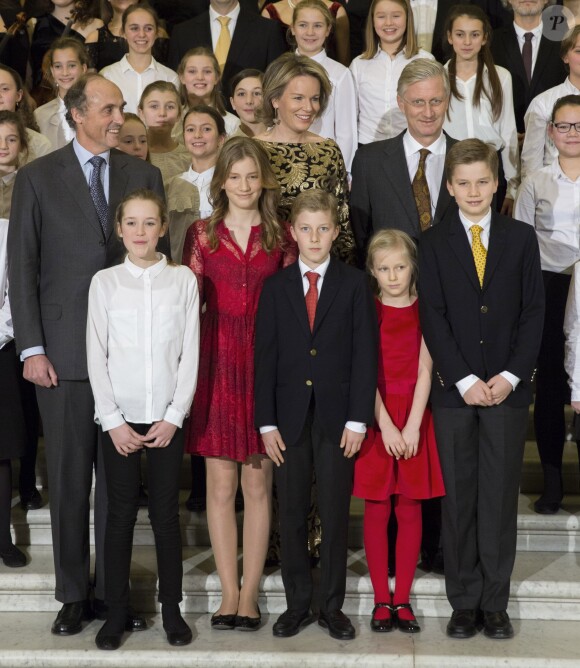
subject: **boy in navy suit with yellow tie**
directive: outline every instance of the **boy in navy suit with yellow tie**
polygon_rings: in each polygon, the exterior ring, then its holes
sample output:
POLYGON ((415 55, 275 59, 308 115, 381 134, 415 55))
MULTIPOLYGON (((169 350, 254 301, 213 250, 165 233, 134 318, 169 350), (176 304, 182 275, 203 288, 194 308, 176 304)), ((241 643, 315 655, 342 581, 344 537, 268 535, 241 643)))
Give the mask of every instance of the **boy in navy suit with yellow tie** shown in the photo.
POLYGON ((324 537, 321 547, 320 609, 318 623, 336 639, 352 639, 355 634, 353 626, 341 610, 345 595, 348 527, 354 458, 365 436, 366 425, 374 419, 374 405, 377 382, 377 323, 372 294, 365 273, 341 263, 329 253, 339 231, 336 218, 337 204, 333 194, 314 188, 302 193, 295 200, 291 213, 291 230, 300 254, 297 262, 267 279, 264 285, 257 314, 255 352, 255 424, 260 429, 267 454, 274 461, 280 521, 281 567, 288 608, 273 626, 273 634, 279 638, 296 634, 313 619, 310 610, 313 588, 307 544, 307 521, 313 472, 316 476, 318 504, 324 537))
POLYGON ((515 557, 518 494, 533 376, 543 328, 544 298, 538 246, 533 227, 493 212, 490 205, 497 187, 498 158, 495 149, 475 138, 456 143, 448 153, 445 166, 448 188, 460 208, 423 234, 419 248, 419 299, 422 331, 433 360, 432 406, 436 435, 447 493, 442 502, 443 547, 447 596, 454 610, 446 632, 454 639, 474 636, 482 621, 486 637, 503 640, 514 635, 507 611, 510 582, 515 557))

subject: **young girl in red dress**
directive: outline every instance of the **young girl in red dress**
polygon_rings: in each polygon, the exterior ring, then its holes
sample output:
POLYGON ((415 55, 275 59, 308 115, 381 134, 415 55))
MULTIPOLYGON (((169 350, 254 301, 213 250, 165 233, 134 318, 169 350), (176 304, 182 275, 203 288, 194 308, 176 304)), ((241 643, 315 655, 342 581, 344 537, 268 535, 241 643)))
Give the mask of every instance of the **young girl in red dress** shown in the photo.
POLYGON ((402 632, 415 633, 421 631, 409 602, 410 593, 420 548, 422 528, 421 513, 421 500, 444 495, 444 487, 434 435, 431 413, 427 405, 431 384, 432 361, 421 335, 416 288, 417 272, 417 251, 411 237, 397 230, 381 230, 372 239, 368 249, 367 268, 376 281, 378 299, 376 303, 380 333, 378 383, 375 408, 375 426, 369 430, 355 465, 354 495, 365 499, 364 524, 364 543, 375 603, 370 628, 378 632, 388 632, 397 626, 402 632), (392 508, 397 518, 396 560, 397 568, 394 593, 391 598, 388 577, 388 545, 387 528, 392 508))
POLYGON ((261 623, 258 601, 258 590, 266 556, 271 516, 272 462, 266 457, 261 438, 254 426, 254 351, 255 316, 263 283, 267 277, 296 260, 297 254, 289 233, 277 218, 279 187, 265 151, 260 144, 249 138, 235 137, 226 142, 220 153, 210 187, 210 199, 215 209, 209 219, 196 221, 187 231, 182 260, 197 275, 201 300, 207 306, 201 317, 201 346, 199 378, 190 421, 186 429, 186 451, 206 458, 207 488, 207 517, 211 542, 222 590, 221 605, 210 621, 213 629, 257 630, 261 623), (237 533, 235 502, 240 462, 242 491, 244 499, 243 556, 243 587, 238 574, 237 533))

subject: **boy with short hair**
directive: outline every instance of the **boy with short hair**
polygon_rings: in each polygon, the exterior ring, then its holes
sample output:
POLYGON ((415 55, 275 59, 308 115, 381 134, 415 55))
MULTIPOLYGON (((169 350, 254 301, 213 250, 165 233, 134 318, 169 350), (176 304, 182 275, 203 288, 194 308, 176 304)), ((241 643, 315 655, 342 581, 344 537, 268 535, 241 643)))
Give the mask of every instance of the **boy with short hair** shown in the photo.
POLYGON ((447 185, 459 208, 423 235, 419 249, 419 296, 421 323, 425 340, 433 359, 433 379, 431 397, 435 429, 447 494, 442 501, 446 591, 453 610, 446 634, 457 639, 475 636, 483 612, 484 635, 496 639, 512 638, 513 630, 507 613, 510 579, 515 558, 518 493, 533 376, 543 327, 544 299, 538 244, 532 227, 493 212, 490 205, 497 187, 497 152, 476 138, 455 143, 446 157, 447 185))
POLYGON ((352 639, 355 633, 351 622, 341 611, 345 596, 348 526, 354 459, 364 438, 366 426, 374 420, 374 405, 377 382, 377 323, 372 294, 365 274, 330 256, 332 244, 338 234, 336 197, 322 190, 314 189, 303 192, 295 199, 290 216, 291 231, 301 253, 297 262, 267 279, 263 288, 257 313, 255 351, 255 424, 260 429, 267 454, 274 461, 280 519, 281 567, 288 608, 273 626, 273 634, 278 637, 293 636, 313 620, 310 610, 313 588, 307 542, 307 520, 313 471, 316 475, 318 504, 324 538, 321 547, 320 613, 318 623, 336 639, 352 639))

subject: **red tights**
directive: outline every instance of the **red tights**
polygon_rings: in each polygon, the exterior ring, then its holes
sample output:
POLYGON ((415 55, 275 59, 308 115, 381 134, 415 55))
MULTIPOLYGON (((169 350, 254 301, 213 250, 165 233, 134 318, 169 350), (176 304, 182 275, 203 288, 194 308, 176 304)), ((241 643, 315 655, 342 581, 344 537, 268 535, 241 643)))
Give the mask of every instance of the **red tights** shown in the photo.
MULTIPOLYGON (((364 544, 371 582, 373 586, 375 603, 390 603, 391 599, 388 578, 388 541, 387 528, 393 502, 398 525, 396 544, 396 577, 393 604, 409 603, 409 597, 420 549, 422 529, 421 501, 407 498, 401 495, 396 495, 384 501, 365 500, 364 523, 364 544)), ((387 608, 378 608, 375 616, 378 620, 388 618, 390 614, 387 608)), ((404 609, 399 611, 401 619, 413 619, 408 610, 404 609)))

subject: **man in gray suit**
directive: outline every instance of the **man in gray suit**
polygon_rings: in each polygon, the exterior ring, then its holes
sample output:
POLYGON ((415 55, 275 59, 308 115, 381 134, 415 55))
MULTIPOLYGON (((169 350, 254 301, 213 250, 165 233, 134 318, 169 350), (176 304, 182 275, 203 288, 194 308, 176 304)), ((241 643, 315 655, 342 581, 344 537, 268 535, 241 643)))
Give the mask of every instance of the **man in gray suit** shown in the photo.
POLYGON ((351 222, 359 254, 361 266, 365 266, 366 249, 371 236, 379 229, 394 228, 402 230, 418 241, 422 230, 440 221, 449 207, 455 205, 447 190, 444 172, 445 155, 454 141, 442 131, 449 100, 449 81, 445 70, 438 62, 419 58, 405 66, 398 83, 398 103, 407 120, 408 130, 393 138, 360 146, 355 155, 352 167, 351 222))
MULTIPOLYGON (((76 132, 76 138, 63 148, 32 162, 19 170, 14 189, 8 244, 10 296, 17 347, 24 362, 24 378, 36 384, 39 408, 43 419, 48 475, 56 583, 55 596, 63 605, 51 629, 56 635, 73 635, 82 629, 81 621, 104 615, 104 585, 101 569, 96 582, 94 611, 89 601, 89 517, 92 474, 97 452, 97 430, 94 421, 94 402, 88 378, 85 339, 89 283, 96 272, 122 260, 124 249, 114 230, 114 213, 122 198, 138 188, 149 188, 164 195, 160 171, 147 163, 116 150, 125 102, 119 87, 98 75, 83 76, 66 95, 67 119, 76 132)), ((106 508, 106 492, 103 473, 97 468, 97 501, 95 505, 96 571, 101 568, 106 508)), ((126 622, 129 630, 145 628, 143 619, 131 616, 126 622)))

